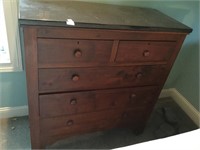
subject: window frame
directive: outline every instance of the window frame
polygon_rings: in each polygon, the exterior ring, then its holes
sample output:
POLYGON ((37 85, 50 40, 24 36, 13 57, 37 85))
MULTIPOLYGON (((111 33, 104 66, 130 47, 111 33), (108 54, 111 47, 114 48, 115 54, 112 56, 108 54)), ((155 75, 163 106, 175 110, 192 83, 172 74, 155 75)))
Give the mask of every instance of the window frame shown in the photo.
POLYGON ((18 19, 18 11, 19 1, 17 0, 0 0, 0 3, 2 3, 3 8, 7 34, 7 38, 9 51, 10 57, 10 63, 0 63, 0 72, 10 72, 21 71, 23 70, 22 63, 21 49, 20 42, 19 30, 18 19))

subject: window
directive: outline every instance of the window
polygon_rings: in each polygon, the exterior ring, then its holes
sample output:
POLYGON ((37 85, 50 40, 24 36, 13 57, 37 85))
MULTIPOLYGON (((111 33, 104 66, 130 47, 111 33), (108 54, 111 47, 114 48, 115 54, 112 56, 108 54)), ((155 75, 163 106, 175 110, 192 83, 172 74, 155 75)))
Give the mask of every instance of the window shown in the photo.
POLYGON ((0 72, 17 71, 23 70, 22 69, 22 65, 21 54, 19 38, 18 19, 18 0, 0 0, 0 46, 0 72))

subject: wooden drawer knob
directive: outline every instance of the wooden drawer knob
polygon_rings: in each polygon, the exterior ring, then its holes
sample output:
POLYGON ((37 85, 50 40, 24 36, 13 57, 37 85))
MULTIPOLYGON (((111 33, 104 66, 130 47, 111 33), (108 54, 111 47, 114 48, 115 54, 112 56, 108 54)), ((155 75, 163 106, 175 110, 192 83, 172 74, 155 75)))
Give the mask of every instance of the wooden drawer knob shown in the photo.
POLYGON ((131 94, 130 97, 130 104, 134 104, 136 100, 136 98, 135 100, 136 94, 131 94))
POLYGON ((136 74, 136 78, 138 79, 141 79, 143 76, 144 75, 140 72, 136 74))
POLYGON ((74 124, 73 120, 68 120, 66 124, 68 125, 66 126, 72 126, 74 124))
POLYGON ((82 53, 80 49, 76 49, 74 52, 74 56, 77 58, 80 58, 82 55, 82 53))
POLYGON ((78 81, 80 79, 79 75, 75 74, 72 76, 72 80, 74 81, 78 81))
POLYGON ((149 50, 145 50, 143 53, 143 56, 146 57, 150 56, 150 54, 149 50))
POLYGON ((71 99, 70 102, 71 105, 76 105, 77 103, 77 99, 71 99))
POLYGON ((130 97, 130 99, 134 99, 136 96, 136 94, 131 94, 130 97))

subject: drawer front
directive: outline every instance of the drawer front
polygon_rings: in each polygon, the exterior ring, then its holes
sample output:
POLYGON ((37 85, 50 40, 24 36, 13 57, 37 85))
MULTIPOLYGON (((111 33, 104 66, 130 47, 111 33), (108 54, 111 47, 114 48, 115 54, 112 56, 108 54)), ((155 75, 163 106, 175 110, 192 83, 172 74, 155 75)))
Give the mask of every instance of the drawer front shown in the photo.
POLYGON ((108 88, 125 87, 135 86, 152 85, 158 85, 162 81, 165 74, 166 73, 165 66, 136 66, 132 67, 111 67, 89 68, 78 68, 56 69, 40 69, 39 72, 39 88, 40 92, 66 91, 83 90, 108 88))
POLYGON ((56 64, 77 63, 82 63, 82 62, 86 63, 90 63, 94 62, 99 63, 104 63, 109 61, 111 53, 112 45, 113 41, 99 40, 79 40, 59 39, 40 39, 39 37, 38 42, 38 60, 39 65, 44 64, 56 64))
POLYGON ((108 110, 106 111, 102 111, 90 113, 81 114, 77 115, 70 115, 59 117, 49 118, 41 119, 40 124, 41 128, 41 132, 46 134, 55 135, 63 134, 63 133, 67 134, 71 134, 76 133, 86 128, 89 130, 97 130, 103 128, 109 128, 110 126, 114 126, 119 120, 121 112, 121 110, 108 110))
POLYGON ((159 87, 153 86, 149 86, 151 87, 147 87, 135 88, 131 89, 131 91, 129 95, 129 99, 127 108, 131 109, 137 107, 141 107, 146 106, 150 104, 150 105, 156 101, 157 99, 158 93, 160 92, 159 87))
POLYGON ((168 61, 173 53, 174 49, 175 51, 176 42, 153 42, 149 41, 144 42, 140 41, 120 41, 118 49, 117 57, 116 58, 116 62, 155 62, 164 61, 164 62, 168 61))
POLYGON ((155 101, 155 96, 154 96, 157 91, 158 87, 147 87, 143 88, 128 88, 124 89, 106 90, 97 91, 83 92, 79 92, 60 94, 55 94, 43 95, 39 96, 40 104, 40 116, 45 117, 59 116, 60 115, 75 114, 89 112, 102 110, 107 109, 112 109, 125 108, 127 104, 131 107, 139 106, 141 105, 145 105, 151 102, 151 101, 155 101))
POLYGON ((144 124, 144 121, 146 121, 146 116, 145 118, 146 114, 145 116, 146 112, 145 107, 137 107, 133 109, 128 109, 121 115, 121 119, 118 123, 118 126, 123 127, 131 127, 131 128, 140 126, 140 125, 144 124))

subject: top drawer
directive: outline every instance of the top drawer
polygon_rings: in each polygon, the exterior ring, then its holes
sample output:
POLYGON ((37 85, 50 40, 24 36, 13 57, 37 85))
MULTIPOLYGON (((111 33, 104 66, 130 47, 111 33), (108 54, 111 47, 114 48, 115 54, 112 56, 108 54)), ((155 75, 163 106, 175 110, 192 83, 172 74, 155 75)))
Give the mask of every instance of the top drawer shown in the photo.
POLYGON ((110 40, 80 40, 60 39, 46 39, 38 38, 38 60, 39 65, 50 64, 56 64, 77 63, 104 63, 108 61, 109 61, 111 53, 112 45, 113 42, 110 40))
POLYGON ((175 51, 176 42, 167 42, 141 41, 120 41, 116 58, 116 62, 160 62, 164 62, 168 61, 173 53, 174 49, 175 51))

